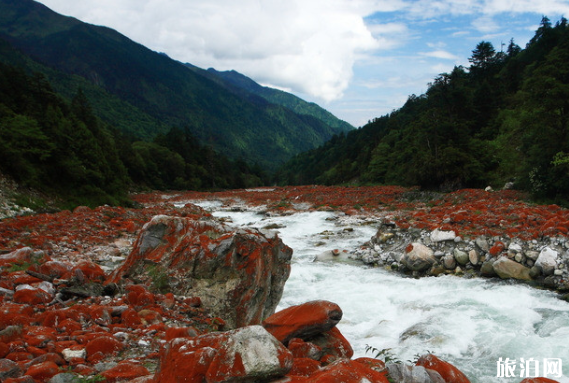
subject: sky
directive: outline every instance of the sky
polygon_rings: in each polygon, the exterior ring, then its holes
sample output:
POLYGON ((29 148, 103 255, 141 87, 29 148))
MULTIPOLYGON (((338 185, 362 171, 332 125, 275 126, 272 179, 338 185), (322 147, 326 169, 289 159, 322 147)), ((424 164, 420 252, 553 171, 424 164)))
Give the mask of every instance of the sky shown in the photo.
POLYGON ((511 39, 523 49, 537 28, 544 15, 554 23, 564 16, 569 18, 569 0, 39 0, 45 5, 59 13, 77 18, 88 23, 110 27, 153 50, 164 53, 176 60, 206 69, 235 70, 263 85, 282 89, 323 107, 338 117, 358 127, 401 107, 411 94, 419 95, 425 93, 429 84, 439 74, 451 71, 457 65, 469 66, 468 60, 479 41, 490 41, 497 51, 506 48, 511 39))

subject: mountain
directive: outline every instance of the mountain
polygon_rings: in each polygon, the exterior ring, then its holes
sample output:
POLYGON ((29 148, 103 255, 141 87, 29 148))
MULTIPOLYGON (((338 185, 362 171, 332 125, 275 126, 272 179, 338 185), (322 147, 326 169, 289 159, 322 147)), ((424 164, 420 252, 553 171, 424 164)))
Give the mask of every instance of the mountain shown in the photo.
POLYGON ((456 67, 449 73, 443 73, 436 77, 424 95, 411 95, 403 107, 387 115, 377 118, 360 129, 336 136, 319 148, 300 154, 283 166, 278 175, 281 184, 340 184, 345 183, 394 184, 446 191, 461 188, 484 188, 489 185, 499 189, 507 184, 529 193, 538 200, 569 204, 569 79, 569 23, 564 17, 554 25, 545 16, 534 36, 523 50, 511 40, 506 52, 497 52, 489 41, 481 41, 472 52, 470 68, 456 67))
MULTIPOLYGON (((173 126, 187 129, 201 141, 234 158, 242 158, 271 171, 295 154, 317 147, 339 132, 345 131, 347 127, 333 127, 312 115, 300 114, 285 106, 271 102, 252 101, 250 95, 228 90, 227 84, 221 84, 162 54, 152 51, 109 28, 87 24, 73 18, 62 16, 31 0, 0 0, 0 37, 22 53, 30 66, 45 73, 55 89, 68 97, 77 91, 76 85, 88 83, 85 93, 99 117, 138 137, 151 138, 157 134, 166 132, 173 126)), ((12 52, 8 62, 16 60, 12 52)))
POLYGON ((217 81, 236 93, 248 98, 255 103, 255 96, 260 97, 270 103, 283 106, 301 115, 312 116, 324 122, 331 127, 336 129, 340 132, 347 132, 354 129, 352 125, 338 118, 326 110, 315 103, 307 102, 296 96, 280 90, 260 85, 248 77, 234 70, 228 71, 218 71, 211 67, 206 71, 197 67, 187 64, 191 69, 195 70, 199 73, 217 81))

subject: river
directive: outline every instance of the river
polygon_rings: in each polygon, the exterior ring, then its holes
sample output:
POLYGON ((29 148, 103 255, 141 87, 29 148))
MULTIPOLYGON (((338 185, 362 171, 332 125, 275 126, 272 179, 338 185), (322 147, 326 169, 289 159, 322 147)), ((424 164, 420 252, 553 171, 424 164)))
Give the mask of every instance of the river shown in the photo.
POLYGON ((452 276, 431 277, 418 279, 404 277, 399 274, 378 268, 369 268, 357 263, 314 262, 315 256, 329 249, 352 250, 367 241, 376 231, 378 225, 363 225, 352 222, 339 223, 334 212, 302 212, 287 216, 270 217, 253 211, 230 211, 221 209, 221 203, 214 201, 193 201, 209 210, 217 217, 228 217, 234 226, 241 226, 262 228, 271 225, 275 227, 283 241, 294 250, 291 274, 278 309, 322 298, 339 304, 343 311, 343 318, 338 327, 354 348, 354 357, 375 355, 368 348, 387 351, 391 358, 404 362, 413 361, 421 354, 431 352, 455 365, 466 374, 473 383, 520 382, 525 376, 544 375, 544 364, 549 366, 547 377, 565 383, 569 383, 569 303, 559 300, 555 293, 512 282, 479 278, 469 279, 452 276), (514 369, 506 370, 504 361, 507 357, 514 369), (558 377, 558 365, 563 364, 563 377, 558 377))

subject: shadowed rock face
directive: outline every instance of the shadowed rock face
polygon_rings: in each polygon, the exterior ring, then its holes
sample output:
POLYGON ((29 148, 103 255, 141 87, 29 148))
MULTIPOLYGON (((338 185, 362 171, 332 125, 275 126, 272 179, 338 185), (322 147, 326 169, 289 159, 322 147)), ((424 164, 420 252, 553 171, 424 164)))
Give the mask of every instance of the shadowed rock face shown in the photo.
POLYGON ((119 283, 127 278, 137 283, 141 282, 150 285, 152 289, 163 292, 169 291, 179 295, 199 297, 205 306, 210 308, 212 314, 221 317, 229 328, 240 327, 258 323, 273 313, 282 295, 284 285, 290 273, 290 261, 293 251, 280 240, 276 235, 270 238, 253 229, 235 230, 212 219, 196 220, 181 217, 157 216, 144 226, 130 254, 122 266, 110 275, 107 282, 119 283))

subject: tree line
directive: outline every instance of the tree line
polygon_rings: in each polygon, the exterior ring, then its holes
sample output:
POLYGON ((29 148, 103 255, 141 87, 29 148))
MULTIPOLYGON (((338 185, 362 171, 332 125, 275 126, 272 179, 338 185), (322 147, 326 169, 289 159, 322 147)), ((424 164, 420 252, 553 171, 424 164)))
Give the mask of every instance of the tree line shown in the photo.
POLYGON ((297 156, 279 170, 277 178, 281 184, 329 184, 360 183, 414 185, 427 189, 452 190, 460 188, 493 186, 500 187, 511 181, 516 188, 530 192, 535 198, 565 203, 569 194, 569 30, 565 17, 554 25, 544 16, 535 34, 523 50, 511 39, 506 50, 497 51, 489 41, 482 41, 473 49, 469 67, 457 66, 449 73, 442 73, 429 84, 427 92, 421 96, 411 95, 403 107, 387 115, 375 119, 360 129, 336 136, 321 147, 297 156))
POLYGON ((39 73, 28 73, 20 68, 0 63, 0 171, 16 180, 21 186, 33 188, 58 199, 61 206, 113 204, 129 204, 128 191, 147 189, 187 189, 202 190, 220 188, 239 188, 255 186, 267 183, 267 176, 259 167, 250 165, 240 159, 232 160, 201 143, 192 135, 187 127, 173 127, 166 133, 157 135, 151 140, 143 141, 121 132, 97 118, 85 94, 79 88, 71 100, 66 100, 56 93, 43 75, 39 73))

